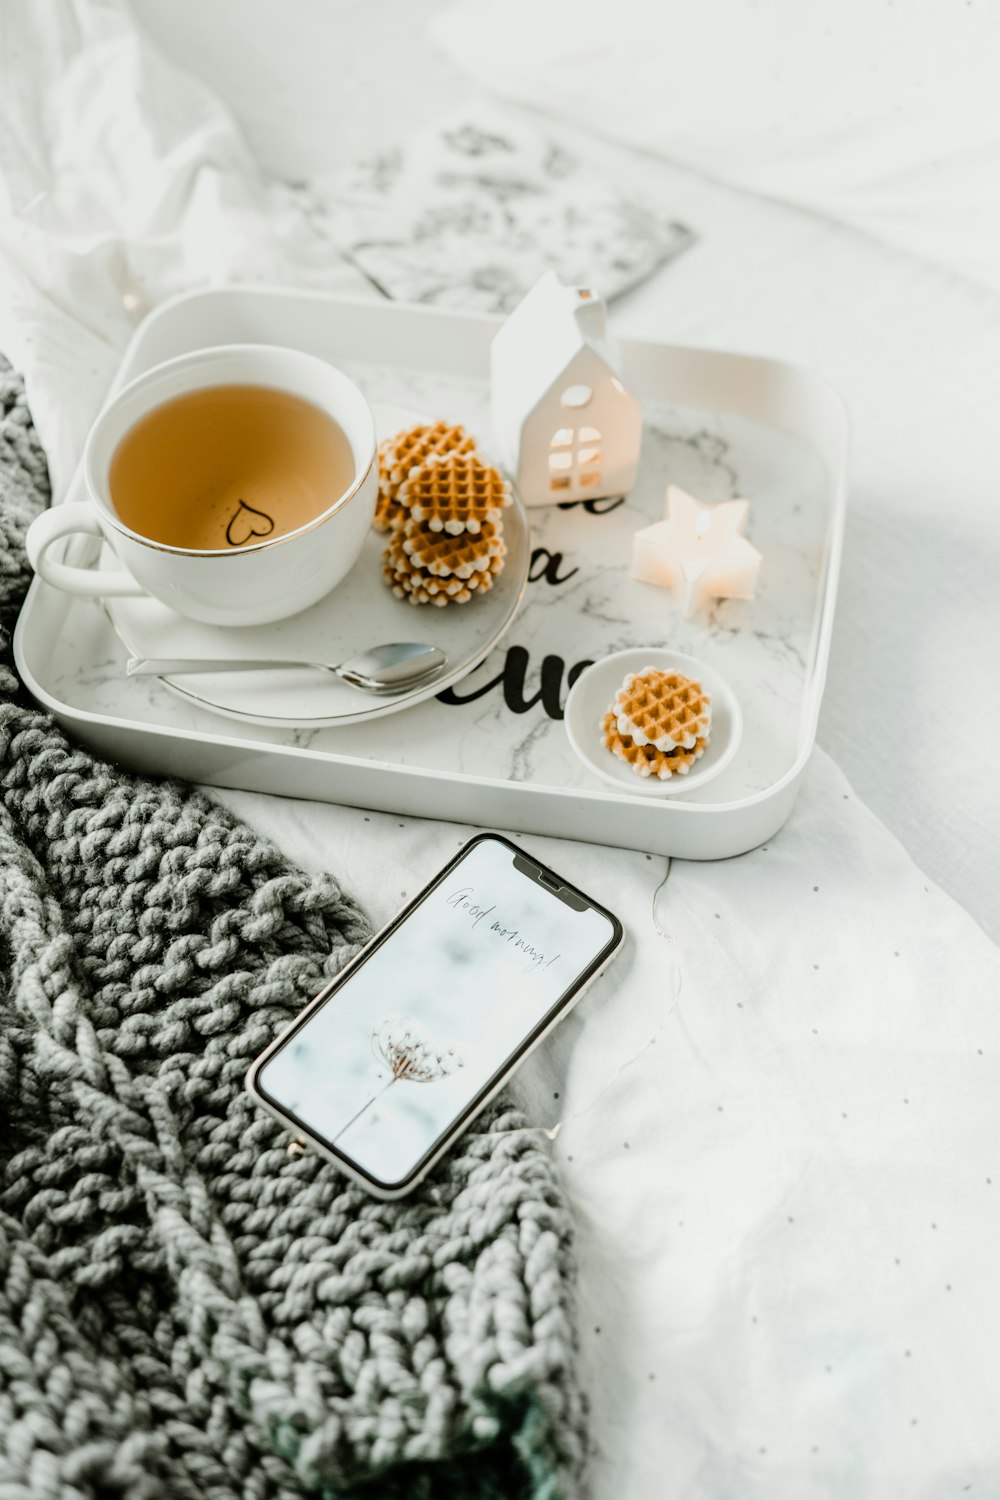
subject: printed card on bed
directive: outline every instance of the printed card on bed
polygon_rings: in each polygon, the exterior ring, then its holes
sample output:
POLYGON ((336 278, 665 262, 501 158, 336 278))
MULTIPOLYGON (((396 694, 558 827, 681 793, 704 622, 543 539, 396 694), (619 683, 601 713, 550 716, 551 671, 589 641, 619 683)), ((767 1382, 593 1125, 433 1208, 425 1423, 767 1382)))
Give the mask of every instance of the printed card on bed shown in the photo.
POLYGON ((446 307, 493 312, 509 312, 545 271, 553 267, 565 283, 597 285, 609 299, 640 282, 696 241, 692 230, 633 198, 624 198, 577 155, 518 112, 480 109, 455 115, 324 185, 299 191, 318 194, 317 212, 330 221, 337 248, 389 297, 446 307))

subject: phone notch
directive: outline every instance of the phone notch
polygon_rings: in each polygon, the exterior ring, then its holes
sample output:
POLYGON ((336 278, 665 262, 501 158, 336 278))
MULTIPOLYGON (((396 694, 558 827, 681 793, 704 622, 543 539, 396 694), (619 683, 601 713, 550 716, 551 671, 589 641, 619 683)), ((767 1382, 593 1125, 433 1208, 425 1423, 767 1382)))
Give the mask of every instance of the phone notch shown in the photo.
POLYGON ((538 864, 519 852, 513 857, 513 865, 518 871, 537 883, 575 911, 581 912, 589 908, 590 903, 571 887, 562 882, 553 872, 538 864))

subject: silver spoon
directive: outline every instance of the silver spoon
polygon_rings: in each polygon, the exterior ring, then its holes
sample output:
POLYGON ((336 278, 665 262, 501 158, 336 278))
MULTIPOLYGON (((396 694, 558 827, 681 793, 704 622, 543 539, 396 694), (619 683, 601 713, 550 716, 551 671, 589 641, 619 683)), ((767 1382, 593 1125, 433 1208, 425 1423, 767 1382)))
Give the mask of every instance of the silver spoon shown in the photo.
POLYGON ((130 657, 126 666, 126 676, 168 676, 197 673, 218 673, 302 669, 312 669, 332 673, 351 686, 373 694, 395 693, 418 685, 437 673, 447 662, 447 654, 438 647, 416 643, 388 643, 374 647, 342 664, 314 661, 266 659, 179 659, 130 657))

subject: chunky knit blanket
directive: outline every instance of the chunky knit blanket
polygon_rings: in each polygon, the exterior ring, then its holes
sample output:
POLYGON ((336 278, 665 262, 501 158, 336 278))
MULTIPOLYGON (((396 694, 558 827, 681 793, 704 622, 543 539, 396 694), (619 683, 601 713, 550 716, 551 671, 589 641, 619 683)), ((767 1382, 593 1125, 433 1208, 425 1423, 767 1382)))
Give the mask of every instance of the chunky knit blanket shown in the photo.
POLYGON ((9 637, 29 579, 23 549, 24 529, 49 496, 46 467, 17 378, 0 363, 0 1405, 0 1495, 5 1500, 216 1500, 300 1497, 537 1497, 574 1495, 582 1451, 581 1403, 574 1379, 570 1216, 544 1143, 508 1105, 492 1109, 410 1201, 387 1206, 370 1199, 314 1154, 291 1160, 281 1130, 250 1103, 242 1084, 248 1063, 368 935, 364 916, 331 876, 309 877, 203 796, 180 784, 137 779, 75 747, 22 693, 13 671, 9 637))

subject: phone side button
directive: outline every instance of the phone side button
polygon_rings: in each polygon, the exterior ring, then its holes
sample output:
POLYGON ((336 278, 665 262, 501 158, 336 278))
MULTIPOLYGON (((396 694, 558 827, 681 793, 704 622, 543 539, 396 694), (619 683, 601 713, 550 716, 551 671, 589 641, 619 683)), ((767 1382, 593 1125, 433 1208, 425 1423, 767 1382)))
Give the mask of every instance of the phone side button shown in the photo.
POLYGON ((570 1009, 575 1008, 592 987, 604 974, 610 962, 610 958, 593 974, 584 983, 577 991, 571 1000, 570 1009))

